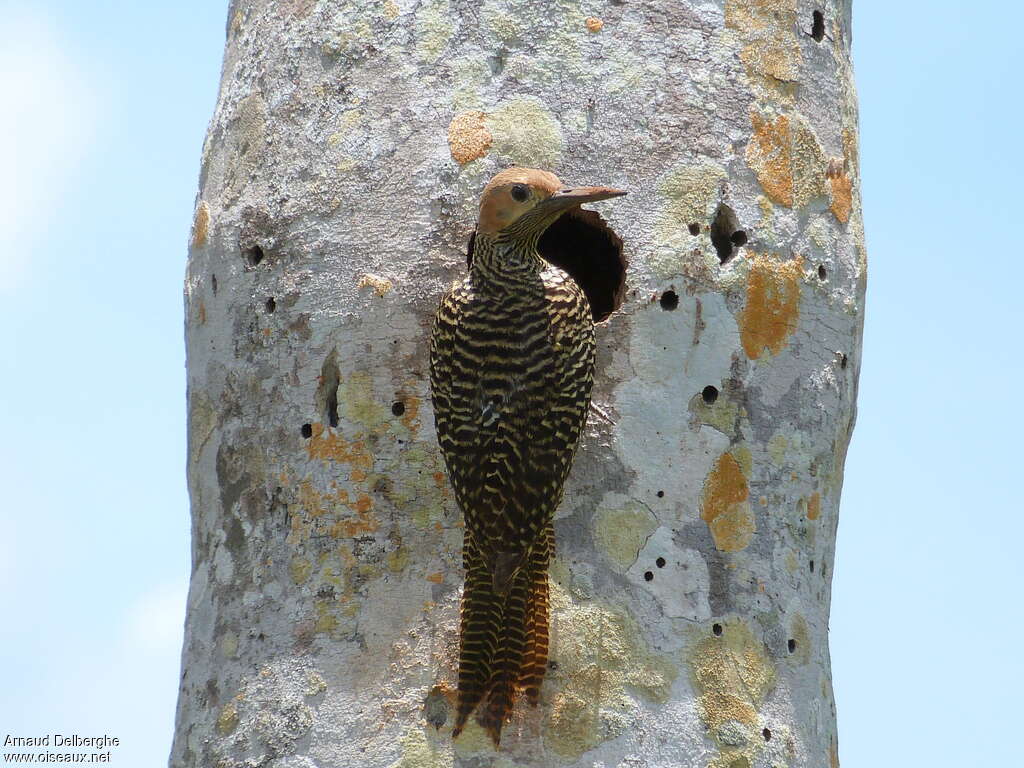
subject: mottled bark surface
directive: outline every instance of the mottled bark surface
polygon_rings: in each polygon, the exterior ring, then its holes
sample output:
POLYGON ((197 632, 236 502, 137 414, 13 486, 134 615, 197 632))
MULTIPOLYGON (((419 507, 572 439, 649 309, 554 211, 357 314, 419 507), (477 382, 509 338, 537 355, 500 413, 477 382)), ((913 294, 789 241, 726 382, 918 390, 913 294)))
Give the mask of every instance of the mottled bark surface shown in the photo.
POLYGON ((832 561, 844 459, 854 418, 865 274, 858 177, 856 98, 850 69, 850 3, 773 0, 590 2, 241 0, 230 7, 222 86, 204 152, 186 283, 193 566, 172 766, 834 766, 839 762, 827 638, 832 561), (628 198, 598 206, 624 240, 631 260, 627 302, 600 331, 595 406, 556 524, 559 554, 552 567, 552 662, 538 709, 518 708, 497 755, 475 723, 454 745, 450 741, 462 530, 436 446, 427 383, 427 336, 439 295, 466 270, 464 251, 480 190, 492 172, 510 164, 548 168, 569 184, 602 183, 630 190, 628 198))

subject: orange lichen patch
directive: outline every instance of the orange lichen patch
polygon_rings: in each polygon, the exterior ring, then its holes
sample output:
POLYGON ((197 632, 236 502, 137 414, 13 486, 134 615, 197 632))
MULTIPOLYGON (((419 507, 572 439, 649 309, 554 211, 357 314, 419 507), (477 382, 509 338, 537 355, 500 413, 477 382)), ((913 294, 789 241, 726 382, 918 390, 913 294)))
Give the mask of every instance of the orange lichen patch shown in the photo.
POLYGON ((445 477, 444 473, 440 472, 434 472, 433 474, 433 478, 435 485, 439 488, 443 488, 445 481, 445 477))
POLYGON ((315 532, 321 535, 326 534, 333 538, 350 537, 376 532, 379 522, 370 515, 373 505, 372 499, 364 493, 359 494, 354 502, 350 500, 349 490, 343 488, 325 493, 318 491, 311 480, 307 479, 298 484, 298 510, 292 509, 289 542, 293 544, 306 539, 315 532), (355 512, 354 518, 347 510, 355 512))
POLYGON ((409 396, 403 399, 405 407, 404 413, 400 420, 405 427, 414 432, 418 430, 420 423, 417 417, 420 406, 420 398, 413 396, 409 396))
POLYGON ((373 457, 366 449, 365 444, 361 441, 355 441, 351 444, 331 429, 326 427, 321 423, 316 423, 312 425, 312 436, 307 442, 306 448, 310 459, 317 459, 339 463, 348 463, 365 470, 371 468, 373 463, 373 457))
POLYGON ((367 273, 362 276, 357 284, 357 288, 371 287, 378 297, 382 297, 388 293, 392 287, 391 281, 385 277, 367 273))
POLYGON ((852 182, 848 175, 844 174, 829 177, 832 201, 830 209, 839 221, 844 224, 848 222, 852 207, 852 182))
POLYGON ((746 162, 755 173, 767 196, 775 203, 789 207, 803 207, 815 198, 827 196, 825 181, 826 171, 826 158, 816 135, 808 122, 799 115, 779 115, 773 119, 754 110, 751 114, 752 134, 745 153, 746 162))
POLYGON ((838 752, 838 744, 833 740, 830 746, 829 758, 830 764, 830 768, 839 768, 840 764, 838 752))
POLYGON ((736 552, 746 548, 756 530, 755 518, 748 502, 749 490, 747 481, 739 463, 732 453, 725 453, 718 460, 706 478, 703 486, 701 517, 708 525, 717 549, 727 552, 736 552))
POLYGON ((778 354, 784 347, 788 338, 796 329, 799 317, 800 295, 800 280, 802 273, 802 256, 797 256, 788 261, 779 261, 777 256, 764 254, 755 256, 751 263, 747 281, 747 302, 738 320, 743 347, 750 359, 758 359, 766 349, 772 354, 778 354))
POLYGON ((462 166, 485 155, 492 144, 492 137, 485 124, 485 113, 478 110, 470 110, 457 114, 450 123, 448 131, 448 141, 452 157, 462 166))
POLYGON ((207 319, 207 315, 204 301, 200 298, 198 304, 197 313, 198 321, 200 325, 205 324, 207 319))
POLYGON ((809 520, 816 520, 820 517, 821 501, 821 494, 818 492, 814 492, 809 498, 807 502, 807 510, 806 515, 809 520))
POLYGON ((192 229, 192 234, 190 243, 193 248, 203 247, 207 240, 210 221, 210 210, 208 204, 204 201, 200 201, 195 211, 192 229))
POLYGON ((794 33, 796 26, 797 0, 726 0, 724 16, 725 26, 736 31, 745 44, 739 55, 749 76, 770 87, 795 81, 799 73, 801 60, 799 44, 794 33))
POLYGON ((429 575, 425 578, 429 581, 440 585, 443 581, 443 572, 437 572, 429 575))
POLYGON ((351 482, 356 483, 362 482, 366 480, 367 476, 366 472, 361 469, 355 469, 350 473, 349 478, 351 482))
POLYGON ((352 538, 356 536, 372 533, 376 531, 378 527, 378 523, 368 515, 366 511, 358 511, 356 520, 348 519, 335 521, 328 529, 328 533, 334 538, 352 538))
POLYGON ((754 171, 769 198, 776 203, 790 207, 793 205, 792 142, 789 117, 780 114, 774 121, 755 112, 751 115, 753 133, 745 154, 746 162, 754 171))
POLYGON ((586 27, 591 33, 596 33, 602 30, 604 23, 600 18, 594 17, 586 17, 585 22, 586 27))
POLYGON ((298 496, 298 501, 301 506, 310 517, 320 517, 326 513, 326 509, 323 508, 323 496, 319 492, 315 490, 310 480, 305 480, 299 485, 298 496))

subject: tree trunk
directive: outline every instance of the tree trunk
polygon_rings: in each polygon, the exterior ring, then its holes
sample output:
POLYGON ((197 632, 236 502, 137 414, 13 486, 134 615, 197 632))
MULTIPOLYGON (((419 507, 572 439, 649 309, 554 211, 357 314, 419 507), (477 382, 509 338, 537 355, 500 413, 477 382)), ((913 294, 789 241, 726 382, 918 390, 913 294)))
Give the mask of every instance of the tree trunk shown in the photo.
POLYGON ((865 279, 848 0, 619 1, 441 0, 236 0, 229 11, 223 81, 206 142, 186 279, 190 486, 193 526, 193 566, 172 766, 816 766, 838 765, 827 636, 833 554, 844 459, 854 419, 865 279), (553 169, 566 184, 605 184, 629 190, 628 198, 597 206, 624 241, 630 263, 627 303, 598 332, 598 371, 591 417, 556 522, 557 556, 552 566, 552 661, 536 710, 520 703, 496 753, 478 725, 451 742, 463 526, 437 450, 427 382, 427 340, 441 292, 465 272, 465 248, 482 186, 493 172, 510 164, 553 169))

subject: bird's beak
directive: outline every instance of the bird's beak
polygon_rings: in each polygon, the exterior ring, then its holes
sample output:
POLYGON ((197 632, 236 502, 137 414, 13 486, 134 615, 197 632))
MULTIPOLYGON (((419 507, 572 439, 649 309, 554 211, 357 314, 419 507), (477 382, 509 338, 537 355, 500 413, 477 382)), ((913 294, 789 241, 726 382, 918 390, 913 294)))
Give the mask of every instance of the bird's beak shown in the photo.
POLYGON ((625 191, 603 186, 591 186, 562 189, 554 193, 545 202, 544 204, 561 210, 585 203, 608 199, 625 195, 625 191))

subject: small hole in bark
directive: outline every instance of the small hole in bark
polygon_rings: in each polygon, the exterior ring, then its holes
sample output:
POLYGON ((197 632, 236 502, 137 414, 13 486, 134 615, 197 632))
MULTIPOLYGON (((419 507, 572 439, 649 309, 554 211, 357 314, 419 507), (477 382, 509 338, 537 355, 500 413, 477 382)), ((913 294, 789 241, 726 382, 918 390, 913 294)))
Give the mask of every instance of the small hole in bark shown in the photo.
POLYGON ((770 741, 772 734, 770 729, 766 727, 763 729, 762 734, 765 741, 770 741))
POLYGON ((815 564, 814 560, 810 560, 812 561, 809 561, 809 569, 811 573, 813 573, 815 568, 815 564))
POLYGON ((819 42, 823 40, 825 33, 824 17, 822 12, 818 10, 814 10, 812 16, 812 30, 811 34, 814 39, 819 42))
POLYGON ((819 264, 817 271, 819 280, 824 281, 827 277, 827 272, 825 267, 823 264, 819 264))
POLYGON ((340 382, 340 372, 336 360, 336 352, 332 351, 324 361, 319 379, 319 385, 316 398, 318 407, 323 414, 324 421, 332 427, 337 427, 339 422, 338 401, 337 395, 340 382))
POLYGON ((335 389, 328 393, 326 407, 328 420, 331 427, 337 427, 339 422, 338 410, 337 393, 336 389, 335 389))
POLYGON ((787 644, 789 653, 794 653, 797 647, 797 643, 795 639, 790 638, 787 644))
POLYGON ((276 303, 275 298, 271 297, 266 300, 265 306, 267 313, 273 313, 276 309, 276 303))
POLYGON ((218 290, 218 283, 216 275, 212 274, 211 278, 212 292, 216 297, 218 290))
POLYGON ((656 560, 656 566, 659 568, 663 568, 666 564, 666 560, 662 557, 658 557, 656 560))
POLYGON ((657 495, 658 498, 663 498, 665 494, 663 490, 659 490, 656 495, 657 495))
MULTIPOLYGON (((724 204, 720 204, 717 210, 710 229, 710 236, 717 253, 720 263, 724 265, 735 256, 737 245, 733 240, 733 236, 741 232, 735 213, 730 207, 724 204)), ((744 231, 743 236, 743 243, 746 243, 746 235, 744 231)))
POLYGON ((311 424, 307 423, 301 426, 301 433, 302 437, 308 439, 312 437, 312 428, 311 424))
POLYGON ((400 416, 404 415, 405 411, 405 404, 401 401, 394 401, 391 407, 392 414, 396 416, 400 416))
POLYGON ((247 263, 251 266, 256 266, 264 259, 264 253, 262 249, 259 245, 254 245, 244 251, 244 256, 247 263))
POLYGON ((707 385, 702 391, 702 398, 705 404, 711 405, 716 402, 719 394, 718 389, 712 385, 707 385))
POLYGON ((841 368, 845 370, 848 364, 848 358, 846 354, 842 354, 840 360, 840 364, 841 368))
POLYGON ((560 664, 555 660, 549 660, 547 665, 550 670, 558 670, 560 664))
POLYGON ((653 572, 651 571, 646 571, 644 574, 644 579, 649 582, 653 580, 654 576, 653 572))
POLYGON ((695 236, 700 234, 700 227, 699 223, 692 223, 687 226, 690 234, 695 236))
POLYGON ((715 623, 712 628, 713 634, 717 636, 721 636, 723 632, 723 628, 722 628, 721 624, 715 623))
POLYGON ((730 241, 734 246, 739 247, 745 245, 747 241, 747 236, 744 230, 738 230, 730 236, 730 241))
POLYGON ((679 302, 679 298, 676 292, 672 290, 670 290, 663 293, 660 299, 660 305, 663 310, 675 310, 678 306, 679 302))

